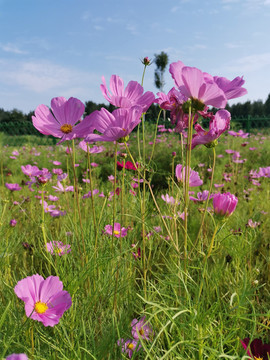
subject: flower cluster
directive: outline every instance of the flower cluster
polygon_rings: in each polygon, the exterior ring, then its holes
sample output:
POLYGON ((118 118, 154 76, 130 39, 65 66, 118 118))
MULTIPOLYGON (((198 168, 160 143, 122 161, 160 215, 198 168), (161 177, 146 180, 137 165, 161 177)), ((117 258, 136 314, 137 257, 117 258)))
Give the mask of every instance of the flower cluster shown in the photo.
POLYGON ((131 328, 132 339, 126 339, 128 340, 121 339, 117 341, 118 346, 121 346, 121 352, 127 354, 129 358, 132 358, 134 352, 138 352, 142 346, 140 343, 140 340, 145 340, 150 341, 154 334, 151 326, 145 321, 145 317, 143 317, 139 320, 135 319, 132 320, 131 324, 132 330, 131 328))
POLYGON ((217 144, 217 140, 223 132, 229 129, 230 125, 230 113, 224 109, 228 100, 242 96, 247 93, 246 89, 242 87, 244 81, 242 77, 237 77, 231 81, 223 77, 213 76, 194 67, 186 66, 180 61, 171 64, 169 69, 176 86, 171 89, 168 94, 158 93, 158 99, 154 100, 159 104, 161 108, 170 111, 171 121, 174 125, 176 122, 176 131, 182 133, 189 125, 191 113, 196 132, 193 137, 192 142, 192 149, 198 145, 203 144, 208 147, 212 147, 217 144), (210 118, 209 130, 205 131, 199 123, 195 124, 198 121, 199 117, 210 118), (221 109, 215 115, 208 111, 208 105, 221 109))

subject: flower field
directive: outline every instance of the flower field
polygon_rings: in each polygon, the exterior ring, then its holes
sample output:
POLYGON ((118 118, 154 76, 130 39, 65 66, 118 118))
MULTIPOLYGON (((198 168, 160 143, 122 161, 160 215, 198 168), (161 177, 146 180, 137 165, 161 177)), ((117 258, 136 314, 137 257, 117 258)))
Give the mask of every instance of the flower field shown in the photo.
MULTIPOLYGON (((83 118, 84 106, 78 99, 53 98, 50 109, 44 105, 37 106, 32 124, 43 134, 59 138, 58 144, 33 145, 35 138, 21 146, 1 145, 0 172, 0 271, 0 359, 105 359, 256 359, 268 360, 270 355, 269 283, 270 279, 269 224, 270 135, 266 132, 246 133, 231 126, 229 112, 224 109, 228 100, 246 94, 242 79, 209 78, 199 70, 178 62, 171 64, 170 70, 176 85, 168 94, 145 92, 139 83, 131 82, 125 87, 120 77, 112 76, 109 91, 103 77, 101 88, 105 98, 117 108, 111 114, 104 108, 83 118), (155 101, 171 113, 171 121, 157 120, 156 126, 147 123, 147 108, 155 101), (208 105, 218 109, 215 114, 209 110, 208 105)), ((144 59, 145 68, 150 64, 144 59)))

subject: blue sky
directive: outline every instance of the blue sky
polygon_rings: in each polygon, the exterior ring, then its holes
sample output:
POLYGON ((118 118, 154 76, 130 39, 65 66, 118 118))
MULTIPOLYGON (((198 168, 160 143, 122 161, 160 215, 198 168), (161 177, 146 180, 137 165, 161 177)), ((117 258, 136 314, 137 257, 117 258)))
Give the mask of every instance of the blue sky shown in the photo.
MULTIPOLYGON (((189 66, 194 66, 213 75, 224 76, 231 79, 243 75, 246 81, 247 95, 233 102, 261 99, 265 101, 270 91, 270 0, 106 0, 99 1, 89 0, 0 0, 0 107, 9 110, 16 108, 24 112, 32 111, 40 104, 50 105, 50 99, 56 96, 76 97, 83 101, 106 102, 100 91, 101 78, 104 74, 108 85, 111 74, 116 74, 123 78, 126 85, 130 80, 141 81, 143 67, 139 60, 146 56, 152 59, 163 50, 168 54, 170 63, 180 60, 189 66)), ((145 90, 158 91, 154 85, 154 73, 155 67, 153 63, 147 70, 144 85, 145 90)), ((174 84, 167 68, 165 79, 165 92, 169 91, 174 84)))

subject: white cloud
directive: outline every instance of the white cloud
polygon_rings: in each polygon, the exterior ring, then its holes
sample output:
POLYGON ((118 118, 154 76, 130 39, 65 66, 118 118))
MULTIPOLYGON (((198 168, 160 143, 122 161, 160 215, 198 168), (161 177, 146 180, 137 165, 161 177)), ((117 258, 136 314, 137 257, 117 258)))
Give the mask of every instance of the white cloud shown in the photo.
POLYGON ((227 70, 231 72, 238 72, 243 73, 259 71, 265 67, 269 67, 270 65, 270 53, 264 53, 262 54, 255 54, 247 56, 234 60, 234 62, 226 67, 227 70))
POLYGON ((21 50, 17 45, 10 43, 6 43, 8 44, 0 44, 0 48, 5 52, 16 54, 27 54, 27 52, 23 50, 21 50))

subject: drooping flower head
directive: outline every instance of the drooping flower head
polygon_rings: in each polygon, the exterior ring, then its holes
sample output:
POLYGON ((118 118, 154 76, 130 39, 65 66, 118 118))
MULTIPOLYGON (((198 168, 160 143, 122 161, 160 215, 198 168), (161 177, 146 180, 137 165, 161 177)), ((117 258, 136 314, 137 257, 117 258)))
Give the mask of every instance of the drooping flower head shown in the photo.
POLYGON ((83 121, 80 122, 85 109, 84 104, 78 99, 72 97, 67 100, 63 97, 56 97, 51 100, 51 111, 47 106, 43 105, 39 105, 35 111, 35 115, 32 118, 33 124, 36 129, 40 132, 45 135, 51 135, 61 139, 60 143, 66 140, 70 140, 76 137, 76 132, 84 125, 83 121))
POLYGON ((240 340, 242 345, 247 351, 248 356, 252 357, 252 359, 257 360, 268 360, 270 357, 270 344, 263 344, 262 340, 260 339, 254 339, 251 343, 249 338, 244 338, 246 339, 240 340))
POLYGON ((213 203, 214 213, 217 215, 221 217, 228 217, 234 212, 237 205, 238 201, 237 197, 229 192, 227 192, 227 193, 220 194, 222 193, 214 194, 213 199, 213 203))
POLYGON ((120 77, 116 75, 112 75, 110 79, 110 87, 111 93, 108 89, 103 75, 102 80, 103 84, 100 85, 101 90, 105 99, 113 105, 117 107, 124 108, 129 108, 135 105, 138 105, 142 107, 142 111, 146 112, 150 105, 154 102, 155 98, 154 94, 152 92, 148 91, 143 94, 143 88, 138 82, 134 81, 130 81, 124 89, 124 82, 120 77))
POLYGON ((69 309, 72 303, 71 296, 67 291, 63 291, 63 285, 57 276, 50 276, 45 279, 40 275, 36 274, 23 279, 18 282, 14 289, 15 294, 25 303, 25 308, 26 316, 38 321, 42 322, 44 326, 50 326, 52 327, 57 324, 65 311, 69 309))
POLYGON ((209 126, 209 130, 205 131, 199 124, 195 124, 194 128, 195 128, 196 132, 193 136, 191 148, 195 148, 198 144, 203 144, 207 147, 212 147, 217 144, 217 140, 220 136, 223 133, 230 128, 230 124, 231 114, 226 110, 219 110, 215 115, 210 121, 209 126))
POLYGON ((140 319, 141 320, 134 319, 132 320, 131 325, 132 329, 131 332, 134 339, 139 340, 141 336, 142 339, 150 340, 150 338, 153 334, 153 332, 152 328, 145 320, 145 316, 140 319))
MULTIPOLYGON (((202 186, 203 182, 200 178, 199 174, 195 171, 190 169, 189 184, 190 187, 202 186)), ((179 163, 176 167, 175 172, 176 177, 178 181, 184 182, 185 181, 186 171, 186 167, 184 167, 180 164, 179 163)))
POLYGON ((83 120, 86 121, 96 130, 102 135, 93 133, 86 136, 85 141, 87 142, 102 141, 106 141, 110 142, 113 141, 124 142, 128 140, 128 137, 132 130, 141 122, 142 108, 139 106, 134 106, 127 109, 122 108, 114 110, 111 114, 107 109, 103 108, 99 111, 97 110, 92 113, 83 120))

